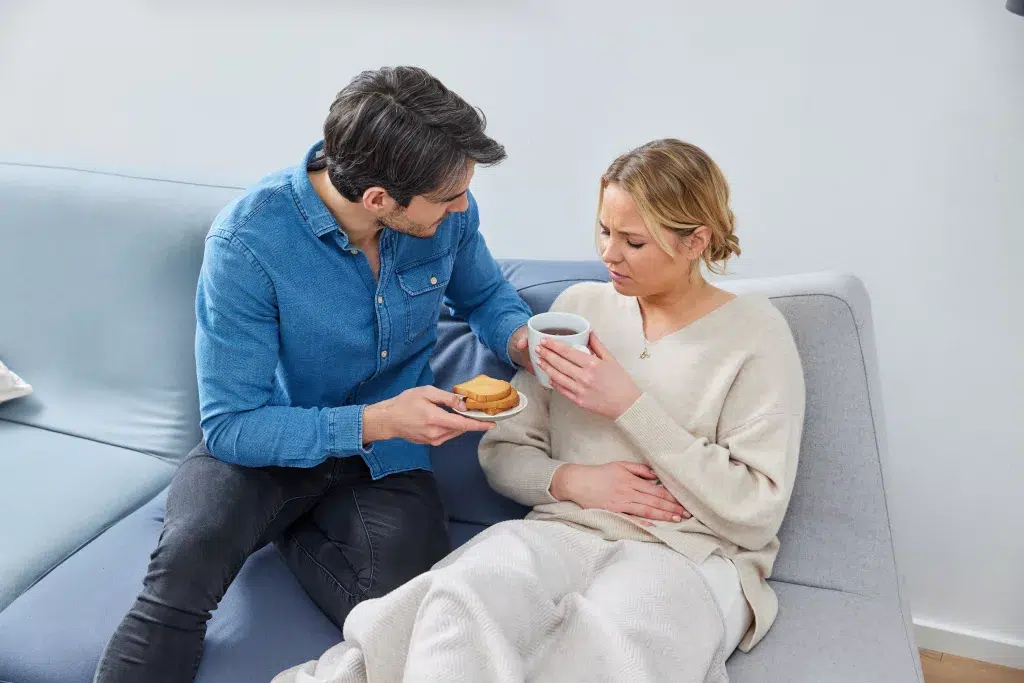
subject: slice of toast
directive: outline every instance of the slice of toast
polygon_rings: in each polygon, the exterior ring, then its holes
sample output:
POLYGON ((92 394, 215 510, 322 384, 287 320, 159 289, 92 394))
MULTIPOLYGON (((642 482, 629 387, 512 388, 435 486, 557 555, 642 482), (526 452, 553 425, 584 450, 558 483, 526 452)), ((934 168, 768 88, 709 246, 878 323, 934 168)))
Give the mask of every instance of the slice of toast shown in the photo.
POLYGON ((502 399, 492 401, 482 402, 467 398, 466 403, 467 410, 475 410, 484 412, 489 415, 494 415, 509 410, 518 406, 520 402, 519 394, 515 389, 511 389, 510 395, 502 399))
POLYGON ((453 392, 480 403, 497 401, 508 398, 513 392, 510 383, 481 374, 469 381, 453 386, 453 392))

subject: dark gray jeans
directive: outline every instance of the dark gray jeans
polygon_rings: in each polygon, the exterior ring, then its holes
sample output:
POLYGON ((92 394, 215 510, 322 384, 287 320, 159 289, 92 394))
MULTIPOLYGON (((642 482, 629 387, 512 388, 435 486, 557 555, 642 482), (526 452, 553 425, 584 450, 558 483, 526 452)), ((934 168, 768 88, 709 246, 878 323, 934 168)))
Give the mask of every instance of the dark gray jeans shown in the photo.
POLYGON ((373 481, 362 458, 331 459, 315 468, 248 468, 218 461, 200 444, 181 465, 170 486, 163 529, 138 598, 107 645, 96 672, 96 683, 186 683, 194 680, 202 652, 207 621, 249 555, 273 541, 310 597, 340 628, 352 608, 363 599, 381 596, 426 570, 450 551, 447 522, 435 479, 429 471, 416 470, 373 481))

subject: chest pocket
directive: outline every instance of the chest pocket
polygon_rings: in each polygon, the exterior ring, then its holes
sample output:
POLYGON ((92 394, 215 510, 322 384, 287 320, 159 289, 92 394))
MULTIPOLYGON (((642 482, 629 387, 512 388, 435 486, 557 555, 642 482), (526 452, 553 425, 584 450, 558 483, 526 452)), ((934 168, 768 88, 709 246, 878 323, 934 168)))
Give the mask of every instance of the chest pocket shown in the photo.
POLYGON ((396 271, 398 282, 402 290, 405 308, 406 326, 406 339, 411 342, 419 338, 426 332, 436 328, 440 309, 445 290, 450 278, 453 265, 453 257, 447 252, 425 261, 401 267, 396 271))

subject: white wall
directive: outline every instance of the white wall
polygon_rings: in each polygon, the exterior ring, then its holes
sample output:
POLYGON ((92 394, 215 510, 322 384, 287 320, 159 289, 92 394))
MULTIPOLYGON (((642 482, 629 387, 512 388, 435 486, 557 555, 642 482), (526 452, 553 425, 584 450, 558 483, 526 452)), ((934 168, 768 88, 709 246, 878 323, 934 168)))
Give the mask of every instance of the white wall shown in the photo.
POLYGON ((863 0, 857 3, 785 0, 775 2, 470 0, 358 2, 241 0, 159 2, 0 0, 0 158, 130 171, 183 179, 244 183, 275 167, 296 162, 315 137, 333 94, 358 70, 388 63, 416 63, 431 70, 488 114, 492 133, 509 147, 509 162, 479 175, 475 187, 484 211, 485 232, 497 256, 589 257, 597 176, 617 153, 655 136, 681 136, 707 148, 732 181, 744 255, 733 270, 743 276, 838 268, 860 274, 873 296, 891 446, 888 468, 892 511, 905 541, 900 553, 918 620, 999 640, 1024 644, 1024 515, 1015 503, 1024 482, 1024 277, 1018 268, 1024 243, 1024 19, 1005 12, 1003 0, 863 0))

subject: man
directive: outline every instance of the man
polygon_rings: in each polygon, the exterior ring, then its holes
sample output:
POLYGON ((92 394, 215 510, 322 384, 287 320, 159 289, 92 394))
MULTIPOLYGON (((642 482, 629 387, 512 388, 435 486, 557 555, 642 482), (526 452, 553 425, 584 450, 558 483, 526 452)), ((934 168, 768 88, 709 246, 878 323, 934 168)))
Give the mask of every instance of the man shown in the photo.
POLYGON ((313 146, 300 166, 271 175, 220 213, 209 232, 197 294, 196 356, 204 440, 180 466, 168 493, 164 528, 137 601, 114 634, 96 671, 98 683, 177 683, 194 680, 209 617, 248 556, 273 540, 312 599, 339 626, 358 601, 382 595, 430 567, 450 550, 446 522, 427 447, 488 425, 445 410, 461 406, 459 397, 432 387, 429 364, 442 299, 469 324, 482 341, 509 364, 527 365, 525 325, 531 311, 503 278, 480 233, 477 206, 468 189, 476 164, 496 164, 506 156, 503 147, 485 135, 482 115, 425 71, 413 68, 387 68, 361 74, 337 95, 324 126, 324 142, 313 146))

